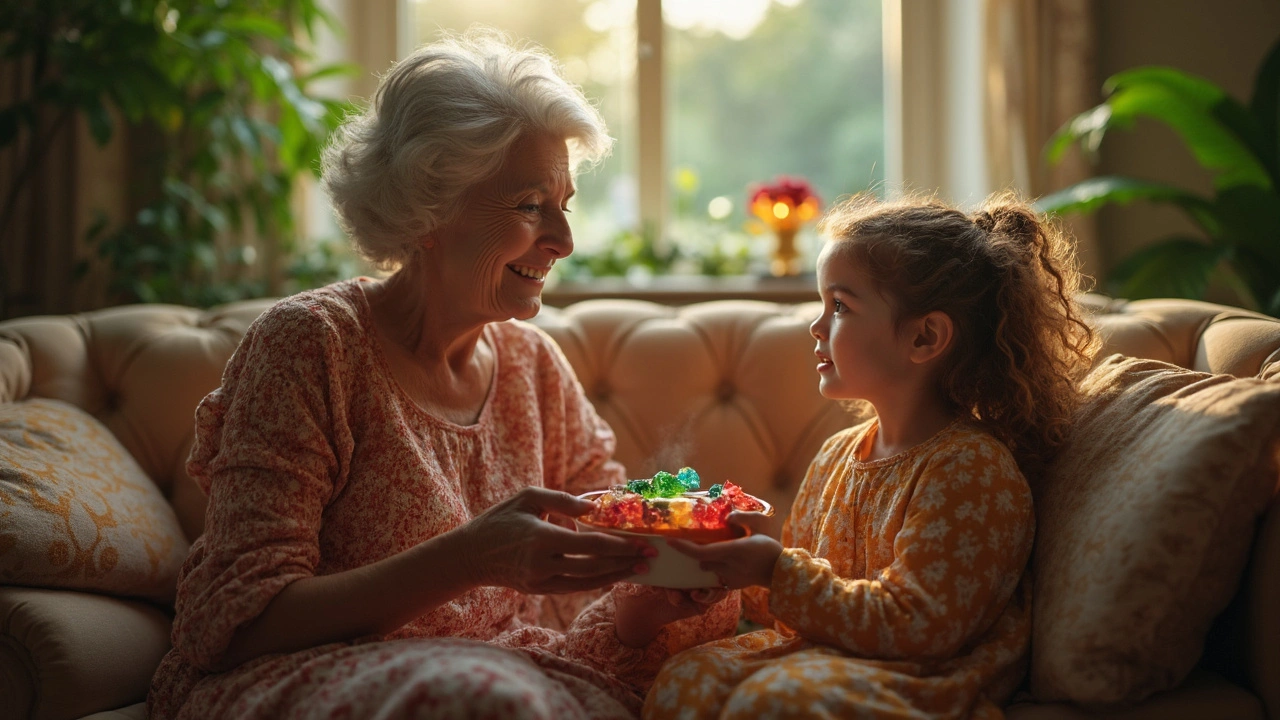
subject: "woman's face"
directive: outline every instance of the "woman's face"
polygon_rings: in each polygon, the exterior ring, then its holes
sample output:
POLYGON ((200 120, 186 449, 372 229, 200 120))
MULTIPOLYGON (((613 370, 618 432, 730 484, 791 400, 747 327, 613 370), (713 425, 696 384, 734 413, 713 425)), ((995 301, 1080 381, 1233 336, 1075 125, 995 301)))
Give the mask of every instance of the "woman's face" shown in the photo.
POLYGON ((498 173, 465 192, 455 218, 430 234, 440 281, 461 310, 476 314, 481 321, 531 318, 539 312, 544 279, 555 261, 572 253, 573 242, 566 215, 568 201, 575 192, 569 170, 567 147, 563 140, 543 135, 524 135, 514 143, 498 173))

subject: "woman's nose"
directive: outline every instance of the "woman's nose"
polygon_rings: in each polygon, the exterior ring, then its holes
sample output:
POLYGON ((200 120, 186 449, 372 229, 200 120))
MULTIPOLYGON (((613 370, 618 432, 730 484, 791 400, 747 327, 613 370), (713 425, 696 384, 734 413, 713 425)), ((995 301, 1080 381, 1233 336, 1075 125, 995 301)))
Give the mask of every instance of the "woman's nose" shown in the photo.
POLYGON ((571 229, 563 212, 558 211, 548 216, 547 227, 539 243, 542 248, 548 251, 558 258, 567 256, 571 254, 574 246, 571 229))

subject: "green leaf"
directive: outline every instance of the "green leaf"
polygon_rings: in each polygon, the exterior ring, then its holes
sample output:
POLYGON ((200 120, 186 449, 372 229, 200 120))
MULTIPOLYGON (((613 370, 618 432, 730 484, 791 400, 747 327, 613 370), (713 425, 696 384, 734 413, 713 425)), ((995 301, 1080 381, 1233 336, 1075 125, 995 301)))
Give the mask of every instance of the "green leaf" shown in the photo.
POLYGON ((114 123, 109 113, 102 103, 101 99, 96 96, 90 96, 82 99, 80 107, 86 118, 92 137, 99 146, 105 146, 110 140, 113 130, 114 123))
POLYGON ((354 77, 363 73, 363 68, 357 63, 334 63, 320 67, 298 79, 300 85, 305 86, 315 81, 333 77, 354 77))
POLYGON ((219 22, 219 27, 229 33, 238 35, 247 39, 265 38, 275 41, 288 37, 288 32, 282 24, 262 15, 240 15, 242 16, 228 18, 219 22))
POLYGON ((1277 289, 1276 293, 1272 296, 1263 309, 1265 313, 1271 316, 1280 318, 1280 289, 1277 289))
POLYGON ((1268 165, 1276 182, 1280 184, 1280 41, 1277 40, 1262 63, 1256 76, 1250 110, 1260 127, 1262 141, 1266 144, 1263 159, 1268 165))
POLYGON ((1139 250, 1118 264, 1111 273, 1109 279, 1110 291, 1118 296, 1133 299, 1163 297, 1202 299, 1210 277, 1227 256, 1229 249, 1208 244, 1197 238, 1173 237, 1139 250))
POLYGON ((280 95, 295 112, 309 133, 323 133, 323 121, 328 111, 324 104, 305 95, 294 81, 292 67, 277 58, 268 56, 261 60, 262 67, 278 88, 280 95))
POLYGON ((1215 186, 1220 189, 1241 185, 1272 186, 1271 178, 1258 155, 1248 141, 1259 132, 1254 124, 1251 130, 1231 125, 1239 123, 1253 124, 1253 119, 1242 109, 1227 109, 1233 101, 1220 89, 1207 81, 1167 68, 1143 68, 1116 74, 1107 83, 1114 90, 1105 103, 1112 109, 1108 124, 1131 123, 1139 117, 1149 117, 1168 125, 1179 135, 1200 164, 1216 173, 1215 186))
POLYGON ((1221 223, 1211 201, 1179 188, 1159 183, 1121 176, 1102 176, 1085 180, 1041 198, 1033 204, 1039 212, 1050 212, 1062 214, 1089 213, 1109 204, 1127 204, 1137 200, 1173 204, 1186 212, 1189 217, 1213 237, 1220 231, 1221 223))
POLYGON ((1266 141, 1265 129, 1249 109, 1231 97, 1220 87, 1207 80, 1169 68, 1159 67, 1137 69, 1118 74, 1108 82, 1109 92, 1128 83, 1156 85, 1167 89, 1201 108, 1243 143, 1268 172, 1272 185, 1276 184, 1277 177, 1267 161, 1270 146, 1266 141))
POLYGON ((1112 114, 1110 104, 1104 103, 1075 116, 1069 120, 1051 137, 1046 146, 1045 156, 1051 164, 1057 163, 1068 148, 1078 140, 1085 151, 1091 155, 1096 154, 1106 131, 1111 126, 1112 114))
POLYGON ((1251 186, 1240 186, 1220 192, 1215 202, 1223 225, 1221 239, 1231 246, 1245 248, 1268 263, 1276 273, 1280 273, 1280 195, 1273 191, 1251 186))
POLYGON ((244 151, 255 157, 261 155, 262 149, 256 133, 248 119, 242 116, 234 116, 229 119, 231 130, 244 151))
POLYGON ((212 204, 201 194, 189 185, 175 178, 171 177, 164 180, 164 187, 167 192, 185 202, 209 225, 217 231, 224 231, 227 227, 227 220, 225 214, 217 207, 212 204))

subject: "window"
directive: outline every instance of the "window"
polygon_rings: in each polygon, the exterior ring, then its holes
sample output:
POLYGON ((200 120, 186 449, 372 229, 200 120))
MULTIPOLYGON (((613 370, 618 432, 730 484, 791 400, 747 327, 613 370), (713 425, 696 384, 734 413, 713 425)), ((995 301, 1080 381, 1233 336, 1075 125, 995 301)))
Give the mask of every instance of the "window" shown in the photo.
MULTIPOLYGON (((884 119, 880 0, 666 0, 565 0, 519 3, 502 0, 407 0, 408 42, 412 47, 436 39, 442 31, 462 31, 477 22, 544 46, 562 62, 567 76, 597 102, 617 142, 612 158, 579 178, 573 229, 581 254, 599 252, 620 234, 645 228, 659 249, 681 248, 686 272, 718 271, 702 262, 710 253, 765 258, 767 242, 753 238, 746 208, 748 186, 783 174, 805 176, 827 203, 842 195, 880 186, 884 176, 884 119)), ((814 239, 806 237, 808 259, 812 263, 814 239)))

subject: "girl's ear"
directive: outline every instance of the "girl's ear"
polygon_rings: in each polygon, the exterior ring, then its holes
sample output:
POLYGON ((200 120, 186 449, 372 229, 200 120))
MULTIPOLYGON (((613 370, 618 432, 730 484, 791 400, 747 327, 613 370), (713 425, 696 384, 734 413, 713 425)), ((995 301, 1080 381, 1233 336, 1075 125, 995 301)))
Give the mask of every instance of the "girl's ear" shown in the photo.
POLYGON ((911 343, 908 351, 911 362, 921 365, 943 355, 952 343, 954 336, 954 325, 949 315, 941 311, 933 311, 913 321, 909 327, 911 343))

